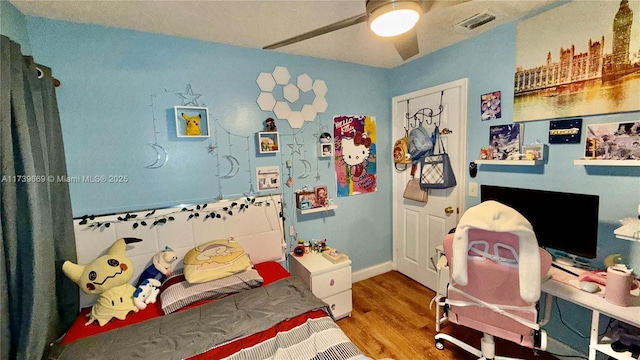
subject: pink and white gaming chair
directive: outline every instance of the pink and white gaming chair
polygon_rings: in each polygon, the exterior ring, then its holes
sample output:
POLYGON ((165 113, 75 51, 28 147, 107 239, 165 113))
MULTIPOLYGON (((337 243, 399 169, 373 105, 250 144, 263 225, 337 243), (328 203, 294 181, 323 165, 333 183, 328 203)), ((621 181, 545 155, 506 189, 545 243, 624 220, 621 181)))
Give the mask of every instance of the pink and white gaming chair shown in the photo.
POLYGON ((551 257, 547 251, 538 247, 535 235, 529 222, 513 209, 494 201, 488 201, 471 208, 463 214, 454 234, 447 235, 444 239, 444 250, 451 272, 446 298, 442 299, 450 322, 483 332, 480 350, 447 334, 440 333, 435 336, 437 349, 444 349, 444 339, 483 359, 515 360, 509 357, 495 356, 495 346, 494 337, 502 338, 532 349, 546 350, 546 335, 537 322, 538 313, 536 305, 540 295, 540 282, 550 269, 551 257))

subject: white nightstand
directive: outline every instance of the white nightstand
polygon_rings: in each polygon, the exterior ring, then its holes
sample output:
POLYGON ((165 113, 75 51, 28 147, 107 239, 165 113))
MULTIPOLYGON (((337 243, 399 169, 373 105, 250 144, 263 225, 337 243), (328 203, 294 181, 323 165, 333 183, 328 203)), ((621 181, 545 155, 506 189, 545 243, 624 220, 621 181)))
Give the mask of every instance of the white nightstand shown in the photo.
POLYGON ((302 278, 316 296, 328 304, 334 317, 336 320, 347 316, 351 316, 352 306, 352 298, 351 261, 349 260, 334 264, 330 261, 326 259, 319 253, 309 253, 299 257, 289 254, 289 270, 292 275, 296 275, 302 278))

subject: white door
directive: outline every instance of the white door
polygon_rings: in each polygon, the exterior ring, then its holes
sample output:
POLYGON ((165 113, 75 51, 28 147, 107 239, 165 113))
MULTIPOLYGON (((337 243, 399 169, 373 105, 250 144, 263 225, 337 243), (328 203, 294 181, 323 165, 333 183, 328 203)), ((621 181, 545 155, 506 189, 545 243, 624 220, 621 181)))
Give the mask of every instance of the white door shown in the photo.
MULTIPOLYGON (((433 132, 434 126, 439 123, 440 130, 449 129, 450 133, 441 136, 452 163, 458 186, 442 190, 429 190, 427 204, 405 199, 401 196, 410 177, 410 169, 403 171, 394 170, 393 181, 393 220, 394 266, 398 271, 426 286, 435 290, 437 285, 437 273, 434 266, 436 246, 441 245, 444 236, 457 224, 460 214, 464 209, 465 177, 468 165, 466 159, 467 79, 464 79, 399 96, 393 98, 393 141, 404 136, 406 127, 410 130, 412 126, 424 126, 429 134, 433 132), (428 108, 433 110, 433 114, 437 114, 442 99, 443 110, 441 115, 431 118, 418 115, 418 122, 411 116, 421 109, 428 108), (408 112, 410 118, 405 117, 408 112)), ((419 177, 419 164, 415 175, 419 177)), ((429 111, 419 111, 425 114, 429 111)))

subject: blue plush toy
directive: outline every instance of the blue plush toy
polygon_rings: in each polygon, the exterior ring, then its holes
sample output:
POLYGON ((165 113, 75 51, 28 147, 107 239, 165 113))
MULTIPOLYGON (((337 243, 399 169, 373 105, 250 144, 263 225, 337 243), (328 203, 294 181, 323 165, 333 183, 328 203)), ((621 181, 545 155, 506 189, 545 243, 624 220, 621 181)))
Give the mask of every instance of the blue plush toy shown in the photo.
POLYGON ((171 274, 172 270, 172 263, 177 260, 177 256, 175 252, 170 248, 167 245, 164 250, 161 251, 154 256, 152 260, 152 264, 147 267, 140 276, 135 286, 138 287, 142 284, 144 280, 151 279, 156 279, 161 283, 165 280, 167 276, 171 274))

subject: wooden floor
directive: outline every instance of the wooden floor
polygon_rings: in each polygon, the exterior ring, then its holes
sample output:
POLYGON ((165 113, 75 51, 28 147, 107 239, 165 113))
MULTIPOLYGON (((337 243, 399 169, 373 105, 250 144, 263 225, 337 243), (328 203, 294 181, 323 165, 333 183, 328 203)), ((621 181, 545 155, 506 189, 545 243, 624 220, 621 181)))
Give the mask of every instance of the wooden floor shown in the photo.
MULTIPOLYGON (((353 284, 353 307, 352 316, 336 321, 351 340, 368 356, 374 359, 390 358, 397 360, 430 360, 437 359, 474 360, 478 358, 445 340, 445 350, 436 350, 435 345, 435 305, 429 310, 429 302, 435 296, 434 292, 396 271, 392 271, 353 284)), ((547 360, 557 360, 557 358, 540 351, 536 357, 531 349, 526 349, 512 343, 496 339, 496 355, 518 357, 524 359, 547 360)), ((441 327, 441 331, 461 339, 475 347, 480 347, 481 333, 448 322, 441 327)))

